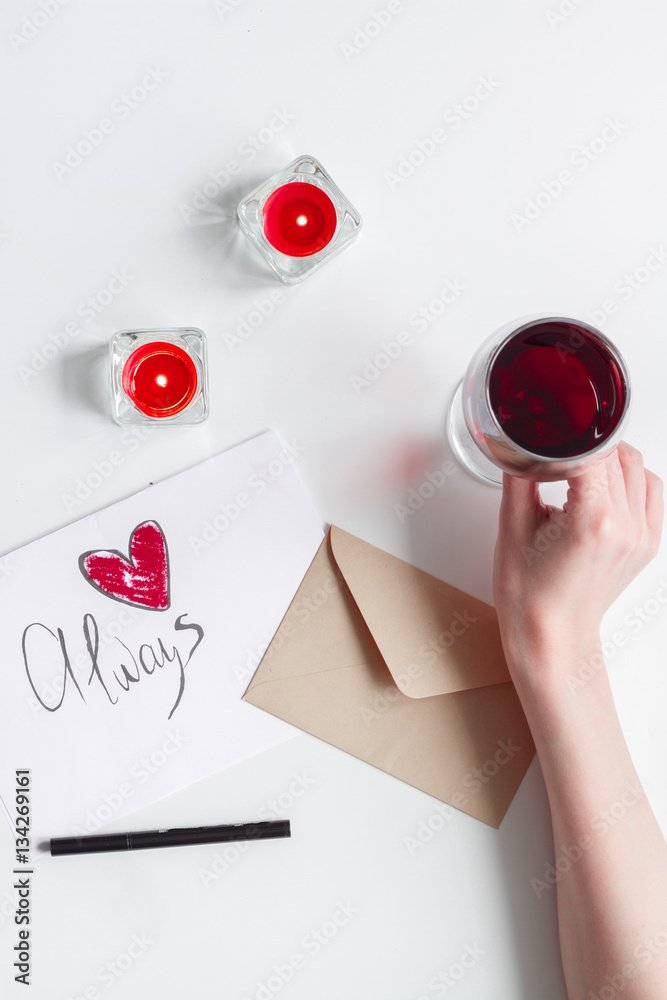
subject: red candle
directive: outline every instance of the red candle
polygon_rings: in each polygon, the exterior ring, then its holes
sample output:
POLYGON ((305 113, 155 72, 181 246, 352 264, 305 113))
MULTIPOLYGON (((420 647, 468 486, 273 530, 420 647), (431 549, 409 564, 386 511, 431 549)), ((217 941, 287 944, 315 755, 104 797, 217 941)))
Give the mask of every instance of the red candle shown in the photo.
POLYGON ((122 389, 139 410, 150 417, 162 418, 173 417, 186 409, 198 394, 198 375, 196 366, 189 353, 178 345, 167 342, 151 341, 139 346, 131 353, 122 370, 122 389))
POLYGON ((303 257, 317 253, 329 244, 335 233, 337 222, 337 213, 332 200, 319 186, 306 182, 292 182, 281 186, 271 193, 264 204, 263 213, 264 234, 275 249, 288 256, 303 257))

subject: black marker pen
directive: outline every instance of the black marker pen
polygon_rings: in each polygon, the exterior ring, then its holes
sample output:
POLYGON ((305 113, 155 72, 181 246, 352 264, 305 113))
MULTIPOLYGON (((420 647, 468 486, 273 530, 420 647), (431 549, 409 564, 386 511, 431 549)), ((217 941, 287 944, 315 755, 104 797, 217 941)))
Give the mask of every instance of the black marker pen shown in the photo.
POLYGON ((179 828, 116 834, 98 835, 86 837, 52 838, 49 843, 51 855, 64 855, 131 850, 247 840, 256 840, 291 837, 290 820, 279 820, 254 823, 188 828, 179 828))

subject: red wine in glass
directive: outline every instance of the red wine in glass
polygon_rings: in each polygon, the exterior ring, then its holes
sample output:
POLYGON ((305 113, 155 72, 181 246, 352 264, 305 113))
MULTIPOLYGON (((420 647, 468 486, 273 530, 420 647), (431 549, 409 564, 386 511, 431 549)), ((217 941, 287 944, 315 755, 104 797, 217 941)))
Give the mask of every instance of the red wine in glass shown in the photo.
POLYGON ((502 486, 504 472, 540 482, 570 479, 609 454, 621 439, 628 421, 631 392, 627 366, 616 346, 602 333, 582 320, 542 313, 507 322, 479 345, 451 399, 447 417, 447 436, 453 451, 463 466, 479 479, 496 486, 502 486))
POLYGON ((625 410, 627 386, 624 376, 615 358, 604 343, 583 326, 558 320, 529 325, 503 344, 490 367, 488 387, 490 408, 504 434, 526 451, 549 458, 576 457, 591 451, 613 434, 625 410))

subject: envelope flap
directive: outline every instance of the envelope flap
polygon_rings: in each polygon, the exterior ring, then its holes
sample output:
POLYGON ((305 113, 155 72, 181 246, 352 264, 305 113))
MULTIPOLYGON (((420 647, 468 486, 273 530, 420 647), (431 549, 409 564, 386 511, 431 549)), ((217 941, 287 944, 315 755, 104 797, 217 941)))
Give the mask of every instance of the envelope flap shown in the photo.
POLYGON ((330 532, 331 551, 348 588, 396 684, 403 694, 413 698, 422 698, 503 683, 510 680, 501 642, 496 613, 493 607, 332 525, 330 532))

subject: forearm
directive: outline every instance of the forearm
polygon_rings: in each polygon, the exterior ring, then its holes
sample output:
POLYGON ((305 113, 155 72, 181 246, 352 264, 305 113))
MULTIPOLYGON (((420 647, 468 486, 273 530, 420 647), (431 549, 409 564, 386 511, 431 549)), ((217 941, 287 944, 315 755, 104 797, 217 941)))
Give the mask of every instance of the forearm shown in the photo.
POLYGON ((574 643, 568 650, 538 638, 529 646, 509 647, 510 668, 536 744, 550 802, 558 877, 557 888, 561 953, 570 1000, 623 996, 623 1000, 664 1000, 667 995, 667 845, 641 787, 620 727, 598 638, 574 643))

